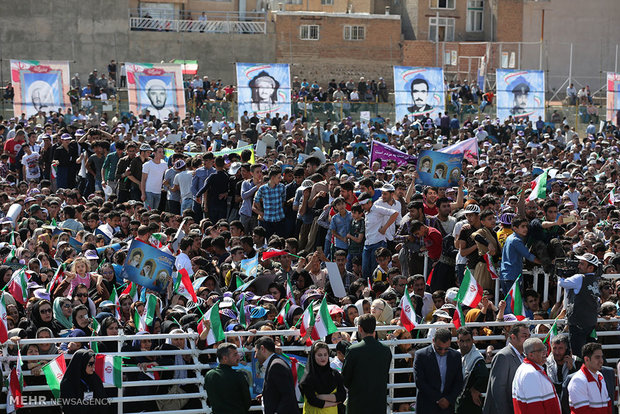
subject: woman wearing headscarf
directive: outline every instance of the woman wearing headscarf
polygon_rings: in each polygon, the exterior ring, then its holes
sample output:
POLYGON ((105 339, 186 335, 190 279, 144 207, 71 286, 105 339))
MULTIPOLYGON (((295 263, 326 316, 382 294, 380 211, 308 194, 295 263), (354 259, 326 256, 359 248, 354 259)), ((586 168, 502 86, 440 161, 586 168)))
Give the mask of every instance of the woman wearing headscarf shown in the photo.
MULTIPOLYGON (((51 342, 42 343, 38 344, 39 352, 40 355, 56 355, 60 353, 56 344, 57 343, 51 342)), ((49 339, 53 338, 52 331, 46 327, 42 327, 37 330, 36 335, 36 339, 49 339)))
POLYGON ((12 268, 8 267, 10 266, 2 265, 4 266, 0 266, 0 289, 4 287, 10 280, 12 276, 13 272, 12 268))
POLYGON ((62 379, 60 386, 60 396, 64 414, 83 414, 85 411, 91 414, 110 413, 110 406, 107 402, 106 396, 101 378, 95 372, 95 355, 92 350, 80 349, 73 356, 62 379))
POLYGON ((55 337, 57 336, 62 329, 62 327, 58 322, 53 319, 53 312, 52 304, 47 300, 43 299, 36 302, 32 305, 30 316, 30 324, 25 328, 28 338, 34 338, 38 329, 42 327, 46 327, 50 329, 55 337))
POLYGON ((354 304, 348 304, 343 307, 344 313, 344 326, 350 327, 354 327, 355 325, 355 318, 359 317, 359 312, 357 308, 354 304))
MULTIPOLYGON (((159 386, 157 390, 157 394, 197 393, 198 391, 196 384, 184 384, 186 379, 195 377, 194 370, 188 370, 178 369, 172 370, 161 371, 160 376, 161 380, 177 380, 179 384, 171 385, 159 386)), ((157 361, 159 365, 178 366, 192 364, 192 357, 190 354, 180 355, 167 355, 159 357, 157 361)), ((184 338, 167 338, 165 343, 156 348, 156 350, 167 351, 174 351, 188 349, 186 339, 184 338)), ((157 402, 160 410, 169 409, 188 409, 192 408, 199 409, 201 406, 199 399, 187 401, 179 401, 178 405, 174 407, 168 405, 171 401, 162 400, 157 402)), ((170 331, 170 334, 184 334, 184 330, 176 328, 170 331)))
POLYGON ((88 308, 84 305, 78 305, 73 309, 72 313, 73 327, 74 329, 83 331, 85 335, 83 336, 92 336, 92 331, 90 327, 91 321, 89 315, 88 308))
MULTIPOLYGON (((99 329, 98 336, 117 336, 119 329, 119 324, 115 317, 111 316, 108 316, 101 320, 99 329)), ((100 342, 97 342, 97 348, 99 353, 110 353, 118 351, 118 343, 115 341, 104 341, 100 342)))
POLYGON ((68 298, 62 297, 58 297, 54 299, 53 310, 53 315, 55 320, 65 329, 73 329, 72 306, 71 302, 68 298))
MULTIPOLYGON (((47 384, 45 377, 42 371, 42 367, 48 362, 44 360, 28 360, 23 362, 21 367, 22 371, 30 371, 30 375, 24 375, 24 382, 29 386, 38 386, 47 384)), ((43 396, 47 399, 51 399, 53 397, 50 391, 23 391, 23 397, 27 399, 32 398, 39 398, 43 396)), ((39 345, 35 344, 30 344, 21 347, 21 355, 26 356, 33 356, 40 355, 39 345)), ((26 413, 46 413, 51 411, 46 407, 41 407, 37 408, 23 408, 19 410, 19 414, 26 413)), ((60 412, 59 407, 53 407, 57 409, 50 412, 60 412)))
MULTIPOLYGON (((385 300, 381 299, 375 299, 371 305, 371 309, 370 313, 374 316, 376 320, 377 326, 384 325, 389 325, 393 317, 394 317, 392 308, 385 300)), ((387 337, 387 331, 377 331, 376 333, 378 339, 383 340, 387 337)))
MULTIPOLYGON (((137 366, 142 370, 137 372, 130 372, 126 374, 129 381, 147 381, 155 379, 149 368, 158 365, 155 356, 148 355, 132 356, 127 360, 128 364, 137 366)), ((152 351, 152 341, 148 336, 148 332, 144 331, 140 331, 135 335, 143 335, 143 339, 134 339, 131 344, 122 348, 121 352, 147 352, 152 351)), ((124 408, 126 412, 155 411, 159 409, 154 401, 144 401, 140 402, 134 402, 126 403, 124 408)), ((125 394, 129 396, 150 395, 154 395, 156 390, 156 385, 154 382, 152 386, 143 386, 126 388, 125 394)))
POLYGON ((346 400, 346 392, 341 374, 330 367, 329 352, 328 346, 325 342, 317 341, 312 345, 306 371, 299 384, 299 388, 304 398, 303 414, 338 414, 338 405, 346 400))

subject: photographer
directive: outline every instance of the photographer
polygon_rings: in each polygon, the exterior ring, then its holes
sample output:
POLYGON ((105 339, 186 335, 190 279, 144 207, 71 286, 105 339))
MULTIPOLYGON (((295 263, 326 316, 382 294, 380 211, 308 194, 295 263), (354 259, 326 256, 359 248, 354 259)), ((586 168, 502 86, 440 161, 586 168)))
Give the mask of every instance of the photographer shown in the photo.
POLYGON ((576 356, 581 356, 581 349, 588 340, 596 325, 600 292, 598 286, 600 261, 594 254, 586 253, 581 256, 575 256, 579 261, 578 269, 580 273, 567 278, 558 278, 558 282, 559 286, 567 290, 567 297, 566 304, 567 318, 570 336, 571 348, 575 353, 576 356))

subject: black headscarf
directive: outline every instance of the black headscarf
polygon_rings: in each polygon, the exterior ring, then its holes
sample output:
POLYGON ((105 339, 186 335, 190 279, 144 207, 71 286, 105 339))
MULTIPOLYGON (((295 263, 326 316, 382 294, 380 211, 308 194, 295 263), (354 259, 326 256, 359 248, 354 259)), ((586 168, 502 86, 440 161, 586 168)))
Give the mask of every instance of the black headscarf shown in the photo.
POLYGON ((325 366, 319 366, 315 360, 315 353, 317 349, 317 344, 324 344, 324 342, 315 342, 311 349, 307 364, 307 368, 300 382, 300 387, 308 386, 315 390, 318 394, 328 394, 332 393, 338 384, 333 370, 330 366, 329 360, 325 366))
POLYGON ((102 411, 95 405, 90 405, 86 406, 82 402, 85 392, 93 392, 93 399, 102 399, 106 398, 102 381, 96 373, 89 375, 86 374, 86 368, 88 363, 95 355, 92 350, 80 349, 74 353, 61 382, 60 387, 60 398, 66 400, 71 399, 72 405, 62 405, 64 414, 83 413, 87 407, 89 413, 98 412, 102 411))
MULTIPOLYGON (((107 336, 107 331, 108 327, 114 323, 116 323, 120 326, 118 322, 115 317, 108 313, 109 316, 105 316, 100 322, 100 326, 98 336, 107 336)), ((116 341, 104 341, 98 343, 98 351, 102 353, 109 352, 118 352, 118 346, 116 341)), ((105 313, 100 313, 102 314, 97 315, 96 319, 99 320, 99 316, 105 313)))
POLYGON ((288 326, 292 328, 295 324, 294 325, 293 319, 295 315, 303 313, 303 309, 299 306, 295 305, 291 305, 288 310, 286 316, 286 321, 288 324, 288 326))
POLYGON ((58 322, 53 319, 48 322, 44 322, 41 317, 39 309, 43 304, 47 304, 52 308, 52 304, 47 300, 43 299, 38 301, 33 304, 31 309, 30 316, 31 323, 26 330, 28 338, 35 338, 37 330, 42 327, 46 327, 50 329, 54 337, 58 337, 59 333, 62 329, 58 322))

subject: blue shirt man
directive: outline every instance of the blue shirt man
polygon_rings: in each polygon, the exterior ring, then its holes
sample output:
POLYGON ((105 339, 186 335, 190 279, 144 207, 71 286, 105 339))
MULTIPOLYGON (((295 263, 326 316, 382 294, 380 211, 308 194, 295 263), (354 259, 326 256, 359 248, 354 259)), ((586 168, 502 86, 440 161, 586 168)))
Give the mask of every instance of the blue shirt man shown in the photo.
POLYGON ((508 291, 513 283, 522 272, 523 264, 523 258, 535 263, 540 264, 540 262, 528 249, 525 245, 524 241, 528 231, 528 223, 527 219, 518 217, 513 220, 512 225, 514 233, 507 238, 502 251, 502 260, 500 272, 500 279, 505 294, 508 291))

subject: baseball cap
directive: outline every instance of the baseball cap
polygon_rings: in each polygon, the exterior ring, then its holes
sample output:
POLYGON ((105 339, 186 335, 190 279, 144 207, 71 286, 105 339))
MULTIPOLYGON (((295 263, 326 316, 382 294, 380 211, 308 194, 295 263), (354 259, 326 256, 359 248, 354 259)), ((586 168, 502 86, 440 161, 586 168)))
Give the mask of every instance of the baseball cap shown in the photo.
POLYGON ((583 260, 597 267, 600 265, 600 261, 599 261, 598 257, 591 253, 586 253, 582 255, 576 255, 575 258, 581 260, 583 260))
POLYGON ((385 192, 394 192, 395 190, 394 186, 388 183, 386 183, 381 187, 380 191, 385 192))
POLYGON ((181 160, 177 160, 174 164, 174 168, 177 169, 182 169, 186 165, 185 161, 181 160))
POLYGON ((152 151, 152 147, 149 145, 145 143, 140 146, 140 151, 152 151))

